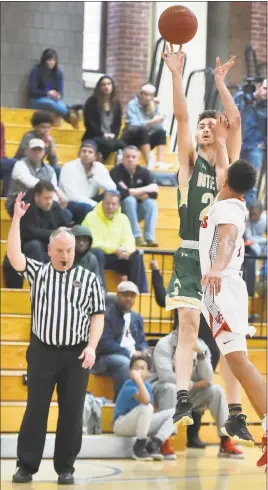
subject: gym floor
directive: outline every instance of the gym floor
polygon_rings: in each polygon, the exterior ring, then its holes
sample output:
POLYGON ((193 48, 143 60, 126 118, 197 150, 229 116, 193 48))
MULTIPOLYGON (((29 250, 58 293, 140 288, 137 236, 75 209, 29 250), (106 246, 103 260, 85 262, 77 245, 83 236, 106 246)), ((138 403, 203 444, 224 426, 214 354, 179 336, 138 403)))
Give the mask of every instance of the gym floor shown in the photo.
MULTIPOLYGON (((244 448, 245 456, 244 460, 223 459, 217 458, 217 446, 210 446, 203 450, 189 450, 185 453, 178 453, 177 461, 153 462, 146 463, 129 460, 77 460, 75 476, 76 480, 75 488, 83 490, 122 490, 126 487, 130 490, 256 490, 262 490, 266 489, 266 476, 264 468, 256 468, 256 462, 260 455, 260 450, 256 447, 252 449, 244 448)), ((1 490, 20 490, 24 489, 51 490, 58 488, 56 475, 53 468, 53 460, 43 460, 40 467, 40 471, 35 475, 32 484, 12 484, 11 479, 15 469, 16 460, 1 460, 1 490)))

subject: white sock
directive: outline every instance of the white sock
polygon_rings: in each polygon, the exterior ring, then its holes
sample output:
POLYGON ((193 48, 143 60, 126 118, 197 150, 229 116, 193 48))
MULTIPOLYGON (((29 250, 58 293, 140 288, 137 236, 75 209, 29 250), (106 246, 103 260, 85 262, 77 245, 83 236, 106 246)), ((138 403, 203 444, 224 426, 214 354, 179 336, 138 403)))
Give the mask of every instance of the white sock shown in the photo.
POLYGON ((265 415, 262 421, 261 422, 263 430, 264 428, 265 435, 267 432, 267 414, 265 414, 265 415))

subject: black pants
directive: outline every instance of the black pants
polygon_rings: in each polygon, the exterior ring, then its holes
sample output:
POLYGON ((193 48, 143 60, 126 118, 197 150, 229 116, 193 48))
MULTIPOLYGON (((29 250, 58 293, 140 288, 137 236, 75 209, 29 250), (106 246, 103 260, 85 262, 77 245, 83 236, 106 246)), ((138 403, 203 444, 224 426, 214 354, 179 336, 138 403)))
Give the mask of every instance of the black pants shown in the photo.
POLYGON ((166 133, 164 129, 158 129, 151 133, 149 133, 147 127, 138 127, 136 128, 126 129, 122 136, 123 140, 129 145, 134 145, 138 147, 142 146, 149 143, 152 149, 157 146, 166 144, 166 133))
POLYGON ((17 451, 18 458, 17 465, 22 467, 32 474, 37 473, 41 461, 45 443, 49 408, 55 385, 57 385, 59 411, 54 454, 54 470, 59 474, 67 471, 73 473, 75 460, 81 448, 82 440, 82 417, 88 379, 88 370, 82 368, 82 362, 78 358, 86 344, 81 344, 72 347, 60 348, 48 346, 41 341, 33 334, 26 355, 28 366, 27 370, 28 394, 27 406, 19 433, 17 451))
POLYGON ((110 154, 111 153, 116 152, 121 149, 122 149, 126 146, 125 142, 119 139, 115 138, 110 140, 101 136, 99 137, 95 137, 93 138, 96 143, 97 143, 98 151, 102 154, 104 162, 104 164, 110 154))

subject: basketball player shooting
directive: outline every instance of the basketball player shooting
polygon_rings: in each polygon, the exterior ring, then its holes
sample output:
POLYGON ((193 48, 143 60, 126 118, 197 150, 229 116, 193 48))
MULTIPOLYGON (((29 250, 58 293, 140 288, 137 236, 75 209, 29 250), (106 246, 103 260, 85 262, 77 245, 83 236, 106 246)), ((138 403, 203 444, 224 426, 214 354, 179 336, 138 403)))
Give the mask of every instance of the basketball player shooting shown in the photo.
MULTIPOLYGON (((228 129, 227 148, 229 162, 216 160, 216 147, 214 135, 212 129, 216 123, 216 111, 205 111, 200 114, 197 125, 196 142, 199 148, 196 152, 190 129, 186 98, 184 94, 182 76, 184 61, 184 55, 181 45, 178 52, 174 54, 173 45, 167 46, 166 53, 161 55, 172 75, 174 112, 178 126, 178 157, 179 161, 178 186, 178 208, 180 219, 180 228, 179 233, 182 240, 181 245, 175 253, 174 260, 175 267, 167 290, 166 305, 167 310, 178 308, 179 320, 179 332, 175 360, 177 392, 177 403, 174 416, 174 423, 184 425, 193 425, 192 406, 189 400, 189 386, 192 369, 193 350, 197 341, 200 317, 200 307, 202 294, 201 281, 201 273, 199 257, 199 229, 202 221, 218 192, 217 187, 223 178, 229 163, 236 161, 239 157, 241 146, 241 121, 239 112, 235 103, 224 82, 225 77, 234 63, 234 57, 221 66, 219 57, 216 61, 215 74, 215 83, 221 98, 228 121, 228 129)), ((241 426, 239 430, 239 438, 252 439, 246 428, 245 420, 241 420, 241 426)), ((232 375, 229 384, 235 386, 236 402, 241 393, 239 384, 232 375)))
MULTIPOLYGON (((262 466, 267 464, 266 405, 266 386, 262 376, 248 358, 246 337, 255 333, 254 327, 248 327, 248 298, 247 287, 240 273, 241 267, 244 260, 244 244, 243 237, 245 230, 245 220, 248 212, 243 197, 248 192, 256 185, 256 171, 250 164, 242 160, 238 160, 225 171, 225 178, 222 180, 217 198, 206 214, 200 227, 199 250, 204 293, 202 305, 202 311, 211 329, 220 351, 225 358, 230 369, 245 391, 253 407, 260 418, 265 432, 263 439, 264 452, 257 464, 262 466)), ((223 119, 219 116, 214 130, 217 149, 217 155, 216 160, 221 160, 221 165, 228 164, 228 156, 226 145, 228 130, 223 119)), ((246 417, 241 413, 229 417, 222 430, 227 435, 235 435, 240 425, 240 420, 246 417)))

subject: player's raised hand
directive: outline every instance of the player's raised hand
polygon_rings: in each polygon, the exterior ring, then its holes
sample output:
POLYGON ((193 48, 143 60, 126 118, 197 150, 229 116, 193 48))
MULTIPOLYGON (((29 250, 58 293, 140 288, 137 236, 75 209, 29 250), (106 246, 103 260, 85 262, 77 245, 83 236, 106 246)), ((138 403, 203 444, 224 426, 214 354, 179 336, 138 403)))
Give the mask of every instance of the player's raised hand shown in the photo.
POLYGON ((216 140, 224 139, 225 140, 227 139, 229 127, 230 127, 228 119, 225 113, 218 113, 216 120, 216 124, 211 127, 211 130, 214 134, 216 140))
POLYGON ((221 66, 220 58, 218 57, 216 58, 215 71, 215 82, 217 86, 217 83, 221 83, 224 79, 226 75, 234 64, 236 56, 232 56, 227 62, 222 65, 221 66))
POLYGON ((161 56, 172 74, 176 74, 177 73, 181 75, 182 75, 183 71, 184 63, 185 59, 185 55, 182 51, 182 45, 180 45, 179 50, 176 54, 174 50, 172 43, 169 46, 167 42, 165 53, 161 51, 161 56))
POLYGON ((222 273, 221 269, 218 268, 214 266, 212 266, 210 270, 203 276, 201 281, 201 285, 204 291, 207 287, 209 287, 209 291, 210 295, 212 295, 214 291, 216 296, 221 292, 222 278, 221 280, 222 273))
POLYGON ((13 216, 20 219, 23 217, 30 206, 30 203, 26 203, 22 200, 25 195, 25 193, 21 192, 19 192, 15 201, 14 208, 14 214, 13 216))

